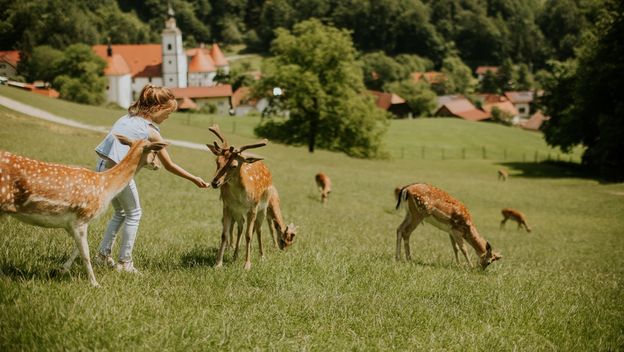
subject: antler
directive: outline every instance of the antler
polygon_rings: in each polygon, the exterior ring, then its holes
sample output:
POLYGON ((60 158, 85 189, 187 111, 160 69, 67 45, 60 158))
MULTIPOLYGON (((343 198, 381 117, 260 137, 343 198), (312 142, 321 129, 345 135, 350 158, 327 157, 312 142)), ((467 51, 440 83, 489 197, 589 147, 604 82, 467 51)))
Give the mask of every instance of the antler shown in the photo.
POLYGON ((218 124, 214 124, 213 126, 209 127, 209 130, 216 135, 219 139, 224 145, 227 144, 227 143, 224 137, 221 135, 218 124))
POLYGON ((267 145, 268 141, 267 139, 264 139, 258 143, 253 144, 245 145, 241 147, 237 150, 239 153, 244 151, 244 150, 261 147, 267 145))

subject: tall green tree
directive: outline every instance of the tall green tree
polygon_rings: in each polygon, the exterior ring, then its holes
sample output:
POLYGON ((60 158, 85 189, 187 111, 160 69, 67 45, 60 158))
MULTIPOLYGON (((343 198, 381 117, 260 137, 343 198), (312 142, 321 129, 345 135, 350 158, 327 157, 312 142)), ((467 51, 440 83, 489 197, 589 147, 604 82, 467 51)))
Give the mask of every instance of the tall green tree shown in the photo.
POLYGON ((364 74, 364 82, 367 88, 375 90, 381 90, 386 83, 398 81, 406 77, 404 68, 392 58, 386 55, 382 52, 366 53, 360 57, 360 61, 362 62, 364 74))
POLYGON ((53 82, 53 87, 60 91, 61 98, 81 103, 90 104, 99 104, 103 102, 105 98, 104 93, 107 81, 103 74, 106 62, 94 53, 88 45, 82 44, 73 44, 66 49, 63 53, 63 57, 56 61, 55 70, 58 74, 53 82))
POLYGON ((24 57, 20 60, 18 68, 19 72, 25 77, 28 82, 32 82, 36 80, 42 80, 46 82, 52 82, 57 73, 54 68, 59 65, 57 63, 63 56, 63 52, 46 45, 35 47, 30 55, 24 57))
POLYGON ((432 91, 427 83, 423 82, 415 82, 410 79, 397 82, 392 82, 385 86, 385 90, 389 92, 395 93, 405 99, 412 113, 416 116, 431 116, 437 105, 436 94, 432 91))
POLYGON ((546 111, 551 117, 544 129, 546 140, 549 144, 561 147, 565 151, 579 144, 586 147, 583 157, 583 164, 605 177, 616 180, 624 180, 624 104, 622 93, 624 89, 624 7, 624 2, 616 0, 607 0, 593 35, 587 37, 587 41, 580 51, 578 64, 555 65, 551 79, 546 85, 545 90, 544 104, 546 111))
POLYGON ((255 130, 259 135, 291 144, 307 144, 309 152, 313 152, 316 147, 343 152, 351 156, 367 158, 382 156, 382 137, 386 130, 388 121, 386 112, 376 107, 371 97, 365 94, 361 69, 355 57, 356 53, 348 32, 324 25, 319 21, 314 19, 302 22, 294 26, 292 32, 285 29, 278 29, 271 50, 274 56, 266 61, 263 68, 263 76, 254 88, 256 94, 263 95, 277 87, 281 88, 283 94, 274 100, 278 109, 290 112, 287 119, 267 119, 255 130))

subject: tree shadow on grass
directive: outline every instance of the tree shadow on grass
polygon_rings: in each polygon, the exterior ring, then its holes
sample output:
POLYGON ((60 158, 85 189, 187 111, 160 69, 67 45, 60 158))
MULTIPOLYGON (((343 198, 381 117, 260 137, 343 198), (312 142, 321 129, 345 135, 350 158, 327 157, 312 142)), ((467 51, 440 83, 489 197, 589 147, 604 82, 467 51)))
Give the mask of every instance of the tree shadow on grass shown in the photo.
MULTIPOLYGON (((218 248, 214 247, 209 248, 196 246, 188 252, 182 255, 181 260, 181 265, 188 268, 204 266, 215 266, 218 253, 218 248)), ((224 262, 226 261, 224 257, 224 262)))
MULTIPOLYGON (((34 266, 23 263, 18 264, 9 262, 2 262, 0 265, 0 275, 7 277, 16 282, 33 280, 42 281, 69 281, 71 274, 65 273, 62 270, 62 264, 50 264, 50 267, 46 267, 34 266)), ((80 259, 76 261, 80 263, 82 271, 85 267, 82 265, 80 259)))
POLYGON ((589 172, 580 165, 575 163, 559 161, 544 161, 539 163, 527 162, 503 162, 498 164, 511 170, 510 175, 512 177, 539 178, 551 178, 555 179, 560 178, 572 178, 593 179, 602 183, 607 183, 595 175, 589 172))

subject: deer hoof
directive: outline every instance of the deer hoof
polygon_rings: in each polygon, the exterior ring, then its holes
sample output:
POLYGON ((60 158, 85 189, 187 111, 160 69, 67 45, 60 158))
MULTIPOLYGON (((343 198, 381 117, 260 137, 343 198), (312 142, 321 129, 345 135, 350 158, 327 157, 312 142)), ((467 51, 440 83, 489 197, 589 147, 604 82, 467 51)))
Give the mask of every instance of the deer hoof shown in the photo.
POLYGON ((251 268, 251 262, 245 262, 244 267, 245 270, 250 270, 251 268))
POLYGON ((218 262, 220 263, 215 264, 214 268, 217 269, 221 268, 223 267, 223 263, 222 262, 218 262))

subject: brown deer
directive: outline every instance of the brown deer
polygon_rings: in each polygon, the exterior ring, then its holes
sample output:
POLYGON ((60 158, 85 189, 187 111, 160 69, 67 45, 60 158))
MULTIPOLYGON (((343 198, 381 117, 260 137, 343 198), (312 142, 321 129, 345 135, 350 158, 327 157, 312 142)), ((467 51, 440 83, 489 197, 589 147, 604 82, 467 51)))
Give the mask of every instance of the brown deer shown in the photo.
MULTIPOLYGON (((267 208, 266 216, 267 222, 272 239, 275 248, 284 249, 288 248, 294 241, 297 229, 294 224, 285 225, 281 213, 279 196, 277 190, 273 185, 269 189, 270 193, 267 208)), ((230 247, 235 247, 235 258, 237 254, 244 223, 244 218, 232 221, 229 235, 230 247), (233 241, 233 227, 235 222, 237 225, 237 237, 235 245, 233 241)), ((262 253, 262 248, 259 249, 262 253)))
POLYGON ((121 191, 141 168, 146 165, 151 168, 157 168, 155 153, 165 147, 166 143, 143 140, 132 141, 125 137, 116 135, 120 142, 131 147, 126 156, 119 164, 104 172, 100 173, 84 168, 44 162, 0 151, 0 215, 5 214, 11 215, 21 221, 32 225, 50 228, 64 228, 74 239, 77 247, 63 266, 64 273, 68 271, 76 258, 80 254, 86 269, 91 284, 95 287, 99 286, 94 275, 90 259, 87 237, 88 223, 105 210, 113 197, 121 191))
POLYGON ((500 228, 503 228, 507 220, 510 219, 518 223, 518 230, 523 226, 528 233, 532 231, 528 224, 527 225, 526 219, 523 213, 514 209, 509 208, 505 208, 500 211, 504 217, 500 224, 500 228))
POLYGON ((509 176, 507 171, 503 169, 499 169, 498 171, 497 169, 498 179, 499 180, 506 181, 508 177, 509 176))
MULTIPOLYGON (((215 267, 221 267, 223 263, 223 256, 233 225, 234 220, 241 226, 244 218, 246 225, 246 255, 244 269, 251 269, 251 240, 254 230, 257 234, 261 256, 263 256, 261 233, 261 225, 265 218, 270 196, 274 190, 272 183, 272 175, 260 158, 243 154, 245 150, 264 146, 269 142, 266 140, 237 148, 229 146, 216 124, 208 129, 216 135, 221 142, 219 146, 216 141, 207 145, 211 152, 217 156, 216 161, 217 170, 211 184, 212 188, 220 188, 220 193, 223 204, 222 233, 221 242, 215 267)), ((286 241, 283 233, 278 233, 282 241, 286 241)), ((235 258, 237 255, 237 248, 235 248, 235 258)))
POLYGON ((406 210, 405 218, 397 229, 396 259, 400 260, 401 241, 404 241, 406 260, 411 260, 409 241, 410 235, 419 224, 424 221, 449 234, 457 263, 459 263, 458 250, 462 252, 469 266, 473 267, 468 255, 466 242, 474 248, 480 259, 479 263, 483 269, 493 262, 502 258, 500 254, 492 252, 491 244, 481 237, 473 223, 471 216, 464 205, 444 191, 431 185, 420 183, 416 183, 403 187, 400 192, 396 208, 403 206, 406 210))
POLYGON ((329 177, 325 173, 321 172, 319 172, 319 173, 315 175, 315 180, 318 188, 321 194, 321 202, 324 204, 328 200, 329 194, 331 191, 331 181, 329 177))

